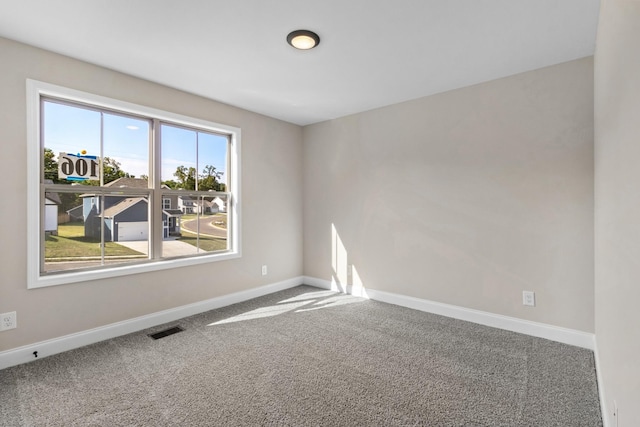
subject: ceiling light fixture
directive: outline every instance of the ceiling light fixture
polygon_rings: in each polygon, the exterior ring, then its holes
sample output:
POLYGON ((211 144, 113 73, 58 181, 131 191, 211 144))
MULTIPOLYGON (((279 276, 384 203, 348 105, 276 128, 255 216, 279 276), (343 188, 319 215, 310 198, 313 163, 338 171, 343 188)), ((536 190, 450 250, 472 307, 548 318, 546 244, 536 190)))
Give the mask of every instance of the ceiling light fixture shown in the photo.
POLYGON ((297 30, 288 34, 287 38, 287 42, 292 46, 297 49, 303 50, 307 50, 311 49, 315 47, 319 44, 320 40, 319 36, 315 33, 311 31, 307 30, 297 30))

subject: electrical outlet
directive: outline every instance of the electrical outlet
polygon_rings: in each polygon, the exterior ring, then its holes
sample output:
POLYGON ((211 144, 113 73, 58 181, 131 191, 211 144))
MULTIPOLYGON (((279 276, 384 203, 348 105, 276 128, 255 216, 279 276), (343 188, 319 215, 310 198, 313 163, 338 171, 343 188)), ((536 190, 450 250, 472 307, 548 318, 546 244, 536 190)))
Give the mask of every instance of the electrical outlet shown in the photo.
POLYGON ((522 300, 523 305, 527 306, 531 306, 534 307, 535 305, 535 293, 532 291, 523 291, 522 300))
POLYGON ((15 311, 13 312, 4 313, 0 314, 0 331, 3 331, 13 329, 17 327, 17 315, 15 311))
POLYGON ((262 273, 263 277, 265 275, 267 275, 267 265, 262 265, 262 273))

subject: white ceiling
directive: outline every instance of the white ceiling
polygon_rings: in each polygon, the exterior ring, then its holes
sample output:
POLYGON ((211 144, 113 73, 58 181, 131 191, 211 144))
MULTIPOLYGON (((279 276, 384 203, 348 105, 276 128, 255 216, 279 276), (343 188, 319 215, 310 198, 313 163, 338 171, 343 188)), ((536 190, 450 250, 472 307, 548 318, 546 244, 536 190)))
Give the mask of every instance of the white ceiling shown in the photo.
POLYGON ((594 53, 600 0, 188 0, 0 0, 0 36, 19 41, 293 123, 305 125, 588 56, 594 53), (296 51, 286 43, 286 34, 295 29, 311 29, 321 36, 320 46, 310 51, 296 51))

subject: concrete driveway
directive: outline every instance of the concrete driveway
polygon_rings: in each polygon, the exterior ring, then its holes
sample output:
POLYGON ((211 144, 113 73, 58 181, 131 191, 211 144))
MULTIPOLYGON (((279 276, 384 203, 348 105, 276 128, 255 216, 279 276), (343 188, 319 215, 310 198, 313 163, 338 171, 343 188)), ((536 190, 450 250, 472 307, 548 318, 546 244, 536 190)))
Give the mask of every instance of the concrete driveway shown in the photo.
MULTIPOLYGON (((163 250, 162 257, 169 257, 191 255, 199 253, 196 247, 187 243, 177 240, 163 240, 163 250)), ((144 240, 145 241, 120 241, 116 243, 142 253, 148 256, 148 241, 144 240)))

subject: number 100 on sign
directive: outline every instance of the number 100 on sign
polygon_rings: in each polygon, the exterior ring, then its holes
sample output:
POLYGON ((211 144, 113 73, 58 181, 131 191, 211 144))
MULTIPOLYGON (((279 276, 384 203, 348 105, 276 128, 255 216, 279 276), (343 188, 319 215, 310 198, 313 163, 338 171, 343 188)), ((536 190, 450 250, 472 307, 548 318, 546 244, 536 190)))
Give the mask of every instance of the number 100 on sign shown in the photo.
POLYGON ((59 179, 65 179, 71 181, 99 180, 100 165, 98 156, 84 155, 78 155, 66 153, 60 153, 58 160, 58 175, 59 179))

